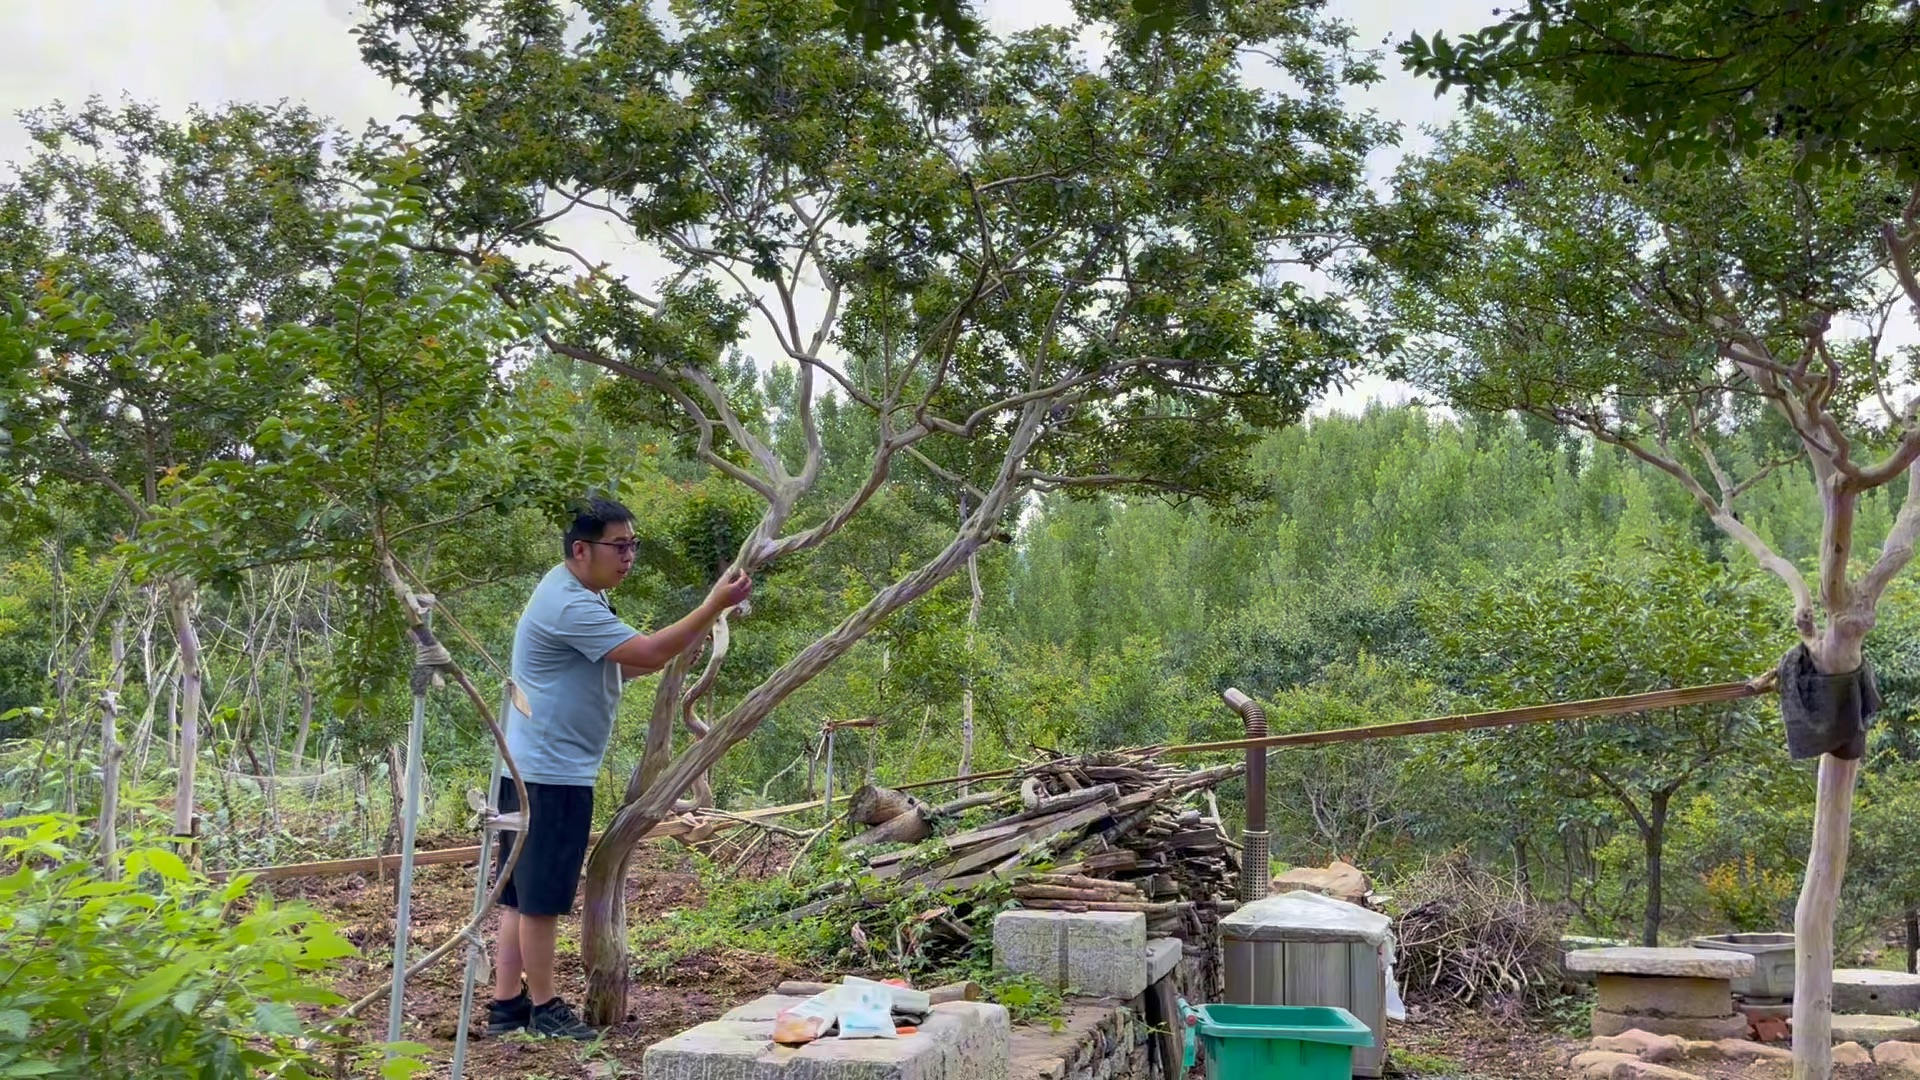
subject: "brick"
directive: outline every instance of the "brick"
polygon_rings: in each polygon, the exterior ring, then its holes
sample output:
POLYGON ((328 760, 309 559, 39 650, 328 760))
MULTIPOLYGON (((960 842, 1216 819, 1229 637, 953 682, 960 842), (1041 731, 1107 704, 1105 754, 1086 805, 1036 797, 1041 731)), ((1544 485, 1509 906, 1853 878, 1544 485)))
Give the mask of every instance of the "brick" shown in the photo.
POLYGON ((1173 972, 1182 961, 1184 945, 1181 940, 1173 938, 1155 938, 1147 943, 1149 985, 1156 983, 1173 972))

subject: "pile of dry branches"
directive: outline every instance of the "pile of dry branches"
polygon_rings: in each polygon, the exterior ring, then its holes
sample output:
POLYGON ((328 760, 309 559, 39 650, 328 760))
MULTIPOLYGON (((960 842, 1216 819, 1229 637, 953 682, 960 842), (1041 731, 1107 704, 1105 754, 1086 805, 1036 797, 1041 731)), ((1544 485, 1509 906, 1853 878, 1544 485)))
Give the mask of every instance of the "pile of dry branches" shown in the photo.
POLYGON ((1529 900, 1515 882, 1499 877, 1457 853, 1434 861, 1398 885, 1395 896, 1402 913, 1396 921, 1397 977, 1410 1000, 1455 1002, 1472 1005, 1495 1000, 1533 1006, 1556 990, 1560 967, 1560 923, 1547 909, 1529 900))
MULTIPOLYGON (((977 947, 963 926, 975 890, 1003 888, 1020 907, 1071 911, 1139 911, 1147 918, 1149 933, 1199 943, 1212 941, 1219 916, 1230 909, 1240 870, 1237 851, 1215 815, 1188 803, 1244 769, 1238 763, 1193 771, 1159 761, 1154 750, 1067 756, 1051 755, 1013 771, 1005 787, 932 806, 902 792, 868 786, 852 796, 847 818, 862 830, 842 847, 863 860, 862 878, 894 887, 945 895, 914 921, 917 951, 931 953, 977 947), (988 808, 998 811, 968 828, 958 827, 959 814, 988 808)), ((829 882, 821 896, 789 913, 801 917, 823 913, 845 899, 850 882, 829 882)))

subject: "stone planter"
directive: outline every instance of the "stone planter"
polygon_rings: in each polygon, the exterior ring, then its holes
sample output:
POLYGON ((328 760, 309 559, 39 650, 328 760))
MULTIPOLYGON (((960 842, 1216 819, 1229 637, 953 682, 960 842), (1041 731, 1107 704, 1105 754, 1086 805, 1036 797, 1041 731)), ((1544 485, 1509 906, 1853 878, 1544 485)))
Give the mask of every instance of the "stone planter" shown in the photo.
POLYGON ((1794 991, 1795 969, 1795 936, 1791 933, 1736 933, 1695 938, 1690 944, 1696 948, 1747 953, 1755 958, 1752 976, 1735 979, 1732 984, 1733 993, 1745 999, 1791 1001, 1794 991))

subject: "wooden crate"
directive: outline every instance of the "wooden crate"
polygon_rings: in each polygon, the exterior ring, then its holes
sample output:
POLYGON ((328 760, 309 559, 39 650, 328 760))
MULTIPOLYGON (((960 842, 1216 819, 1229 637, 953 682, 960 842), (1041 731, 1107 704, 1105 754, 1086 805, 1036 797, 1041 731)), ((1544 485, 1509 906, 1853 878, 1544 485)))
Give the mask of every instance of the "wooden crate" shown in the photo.
POLYGON ((1331 941, 1241 940, 1223 938, 1226 1004, 1336 1006, 1347 1010, 1373 1030, 1375 1046, 1353 1050, 1353 1075, 1370 1078, 1382 1076, 1386 1058, 1385 977, 1377 946, 1363 942, 1331 941))

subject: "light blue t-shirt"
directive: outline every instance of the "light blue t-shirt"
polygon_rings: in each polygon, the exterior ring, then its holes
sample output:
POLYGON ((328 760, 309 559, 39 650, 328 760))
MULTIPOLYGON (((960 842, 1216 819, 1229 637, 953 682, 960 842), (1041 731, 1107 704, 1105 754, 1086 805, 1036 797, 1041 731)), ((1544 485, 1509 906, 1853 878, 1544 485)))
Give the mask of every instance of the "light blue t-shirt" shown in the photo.
POLYGON ((587 589, 563 563, 546 574, 531 596, 518 621, 510 671, 532 711, 531 718, 509 705, 508 746, 524 779, 536 783, 593 786, 611 735, 622 686, 620 664, 604 659, 607 653, 638 634, 615 615, 603 595, 587 589))

